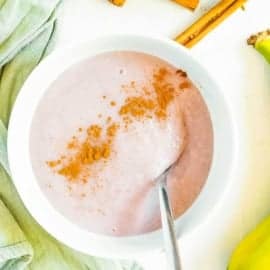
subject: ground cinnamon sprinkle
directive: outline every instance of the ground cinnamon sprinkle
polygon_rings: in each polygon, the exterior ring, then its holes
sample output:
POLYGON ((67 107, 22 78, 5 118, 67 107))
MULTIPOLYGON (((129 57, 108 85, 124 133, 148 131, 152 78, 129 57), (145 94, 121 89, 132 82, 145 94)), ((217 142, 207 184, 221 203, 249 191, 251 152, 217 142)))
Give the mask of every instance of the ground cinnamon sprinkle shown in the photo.
POLYGON ((186 89, 189 87, 190 87, 190 83, 187 81, 182 82, 179 86, 179 87, 181 90, 186 89))
POLYGON ((184 71, 180 69, 179 68, 176 72, 176 74, 180 75, 181 76, 186 78, 187 77, 187 73, 184 71))
POLYGON ((53 168, 60 164, 60 161, 58 160, 56 161, 47 161, 47 165, 52 168, 53 168))
POLYGON ((54 169, 55 172, 63 176, 71 181, 75 181, 80 180, 85 181, 89 177, 91 172, 89 166, 99 161, 108 159, 110 157, 112 144, 112 139, 115 137, 118 126, 115 122, 105 129, 98 125, 93 125, 89 126, 86 130, 86 135, 85 139, 80 142, 76 136, 73 136, 71 142, 67 144, 66 150, 68 151, 72 149, 74 152, 68 152, 68 158, 62 159, 61 156, 58 160, 48 161, 47 164, 50 168, 54 169), (106 133, 103 139, 102 137, 102 133, 106 133))
POLYGON ((136 118, 141 118, 145 116, 145 115, 148 111, 152 111, 154 109, 155 105, 152 99, 148 99, 138 96, 140 97, 130 97, 125 100, 125 104, 120 108, 119 113, 121 115, 130 115, 136 118))
MULTIPOLYGON (((59 159, 45 162, 55 172, 63 176, 70 181, 79 181, 86 182, 91 174, 91 165, 101 161, 106 161, 111 156, 114 139, 118 131, 122 127, 126 130, 134 120, 139 121, 155 118, 158 120, 163 120, 167 118, 167 110, 169 105, 174 99, 178 95, 179 91, 189 86, 189 82, 185 81, 179 84, 176 88, 169 82, 168 77, 172 74, 165 68, 159 68, 153 75, 149 85, 144 85, 137 89, 138 85, 135 81, 131 81, 129 84, 121 86, 127 95, 123 105, 119 109, 118 113, 122 120, 122 124, 112 121, 112 116, 106 116, 104 125, 93 124, 85 129, 80 127, 77 131, 84 136, 82 140, 76 136, 72 136, 71 140, 67 143, 65 155, 61 155, 59 159)), ((178 70, 176 73, 183 77, 187 76, 185 72, 178 70)), ((109 106, 117 106, 115 101, 111 101, 109 106)), ((97 115, 100 119, 101 114, 97 115)), ((106 95, 101 97, 105 99, 106 95)))
POLYGON ((92 126, 88 127, 87 131, 88 135, 94 138, 99 138, 101 134, 102 128, 98 125, 90 125, 92 126))
POLYGON ((112 119, 109 115, 106 120, 107 123, 111 122, 112 119))
POLYGON ((67 144, 67 148, 70 149, 74 149, 76 147, 77 143, 74 139, 73 141, 71 141, 67 144))
MULTIPOLYGON (((165 119, 167 116, 167 110, 168 106, 177 94, 177 90, 171 84, 167 82, 167 76, 169 75, 169 71, 165 68, 161 68, 153 74, 152 83, 153 93, 145 86, 142 87, 143 92, 142 94, 126 98, 124 105, 120 108, 119 113, 121 116, 125 116, 124 120, 126 123, 131 121, 130 118, 134 118, 138 120, 142 120, 146 118, 152 118, 154 114, 158 119, 165 119)), ((134 87, 135 83, 130 86, 134 87)))
POLYGON ((115 123, 114 123, 112 124, 107 128, 107 132, 106 132, 109 137, 114 137, 116 134, 116 132, 119 127, 120 126, 115 123))

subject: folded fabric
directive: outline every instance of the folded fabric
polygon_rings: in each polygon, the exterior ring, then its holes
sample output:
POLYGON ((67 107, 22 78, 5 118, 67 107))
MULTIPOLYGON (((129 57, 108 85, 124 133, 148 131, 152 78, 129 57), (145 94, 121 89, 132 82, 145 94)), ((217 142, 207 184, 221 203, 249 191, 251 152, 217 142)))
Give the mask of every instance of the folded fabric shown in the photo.
POLYGON ((31 245, 26 239, 24 234, 4 204, 0 200, 0 217, 1 215, 0 224, 0 269, 23 269, 31 260, 33 255, 33 251, 31 245))
MULTIPOLYGON (((65 246, 46 233, 33 219, 24 207, 18 195, 9 175, 9 170, 6 147, 7 130, 9 118, 13 104, 22 85, 35 66, 48 54, 52 47, 54 38, 55 28, 55 10, 61 2, 58 0, 0 0, 0 218, 0 269, 9 270, 19 270, 23 269, 38 270, 90 270, 137 270, 141 269, 135 262, 106 260, 99 258, 88 256, 75 251, 65 246)), ((24 181, 24 175, 20 181, 24 181)))

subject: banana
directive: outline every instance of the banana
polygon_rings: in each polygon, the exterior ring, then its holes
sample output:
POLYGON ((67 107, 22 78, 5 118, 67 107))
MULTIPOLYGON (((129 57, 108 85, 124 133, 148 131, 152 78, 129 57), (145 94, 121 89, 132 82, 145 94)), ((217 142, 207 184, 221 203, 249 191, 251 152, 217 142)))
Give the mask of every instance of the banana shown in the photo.
POLYGON ((243 239, 233 253, 231 257, 229 265, 228 270, 270 270, 270 217, 268 217, 243 239))
MULTIPOLYGON (((228 270, 270 270, 270 216, 263 221, 251 232, 244 238, 236 248, 232 255, 229 263, 228 270)), ((270 30, 265 30, 267 31, 257 33, 256 35, 252 35, 247 41, 248 44, 253 46, 267 61, 270 65, 270 30)))
MULTIPOLYGON (((267 30, 251 36, 247 41, 248 44, 253 46, 257 51, 261 53, 268 62, 269 64, 270 62, 270 29, 268 30, 267 30)), ((269 268, 270 270, 270 267, 269 268)))

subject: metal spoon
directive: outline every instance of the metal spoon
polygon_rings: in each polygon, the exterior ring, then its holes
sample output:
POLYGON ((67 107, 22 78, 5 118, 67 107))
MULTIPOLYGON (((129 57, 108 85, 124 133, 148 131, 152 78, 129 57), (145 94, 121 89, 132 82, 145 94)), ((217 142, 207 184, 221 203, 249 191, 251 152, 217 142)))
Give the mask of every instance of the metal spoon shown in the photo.
POLYGON ((175 232, 174 225, 174 221, 172 216, 172 212, 169 200, 167 189, 167 178, 168 174, 175 163, 167 168, 159 177, 157 177, 155 181, 157 181, 159 193, 159 197, 161 216, 164 242, 166 254, 170 270, 182 270, 180 259, 175 232))

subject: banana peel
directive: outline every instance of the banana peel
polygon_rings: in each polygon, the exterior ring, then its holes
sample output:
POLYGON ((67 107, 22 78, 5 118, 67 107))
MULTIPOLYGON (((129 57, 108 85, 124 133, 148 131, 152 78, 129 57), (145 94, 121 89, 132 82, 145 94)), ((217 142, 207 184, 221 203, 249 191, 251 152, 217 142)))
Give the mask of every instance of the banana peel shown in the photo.
MULTIPOLYGON (((253 46, 258 52, 262 54, 269 64, 270 64, 270 28, 269 30, 263 31, 251 36, 247 41, 248 44, 253 46)), ((270 265, 269 268, 270 270, 270 265)))
POLYGON ((270 217, 268 217, 243 239, 233 253, 227 270, 270 270, 270 217))
MULTIPOLYGON (((227 270, 270 270, 270 216, 264 220, 239 243, 232 255, 227 270)), ((255 48, 266 60, 270 65, 270 28, 269 30, 263 31, 249 37, 247 43, 255 48)))

